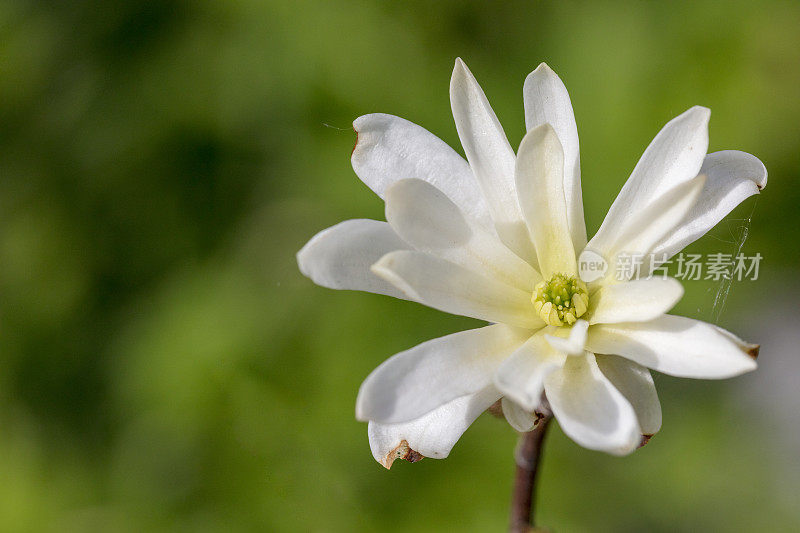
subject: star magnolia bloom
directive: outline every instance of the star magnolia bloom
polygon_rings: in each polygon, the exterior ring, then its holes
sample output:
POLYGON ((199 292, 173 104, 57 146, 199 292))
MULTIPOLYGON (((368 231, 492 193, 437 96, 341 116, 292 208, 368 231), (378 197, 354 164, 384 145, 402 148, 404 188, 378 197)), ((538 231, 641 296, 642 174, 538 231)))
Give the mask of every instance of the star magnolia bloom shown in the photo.
POLYGON ((674 376, 711 379, 728 378, 754 369, 758 348, 711 324, 667 314, 684 292, 677 280, 656 278, 620 280, 609 274, 586 283, 578 276, 577 256, 584 250, 612 259, 621 252, 671 257, 713 227, 736 205, 766 185, 766 169, 756 157, 737 150, 707 154, 709 109, 695 106, 668 123, 652 141, 615 200, 597 234, 587 243, 582 203, 577 129, 568 93, 558 76, 543 63, 523 83, 527 132, 516 155, 477 81, 459 58, 452 74, 450 93, 453 115, 467 161, 424 128, 395 116, 371 113, 353 122, 358 136, 351 161, 357 176, 386 202, 386 221, 349 220, 320 232, 297 254, 300 270, 317 283, 328 288, 363 290, 415 301, 443 311, 484 320, 491 325, 431 340, 387 359, 362 383, 357 400, 356 418, 369 422, 369 441, 375 459, 388 468, 395 459, 444 458, 475 418, 500 399, 505 418, 517 431, 531 431, 544 394, 563 431, 581 446, 616 454, 628 454, 661 428, 661 409, 649 368, 674 376))

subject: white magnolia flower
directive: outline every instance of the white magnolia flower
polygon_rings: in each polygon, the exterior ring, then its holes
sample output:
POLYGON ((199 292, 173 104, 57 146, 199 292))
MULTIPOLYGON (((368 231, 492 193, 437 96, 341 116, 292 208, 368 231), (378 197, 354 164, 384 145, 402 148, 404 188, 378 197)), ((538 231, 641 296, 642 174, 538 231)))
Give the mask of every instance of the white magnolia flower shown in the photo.
POLYGON ((412 300, 443 311, 488 321, 491 325, 438 338, 389 358, 364 381, 357 398, 356 417, 369 423, 369 441, 375 459, 388 468, 396 458, 445 457, 469 425, 499 399, 508 422, 519 431, 532 430, 544 391, 552 412, 566 434, 582 446, 615 454, 629 453, 661 428, 660 404, 648 368, 674 376, 713 379, 731 377, 754 369, 758 348, 713 325, 667 314, 684 292, 677 280, 656 278, 618 281, 613 263, 605 276, 586 284, 579 278, 576 258, 584 249, 611 259, 621 252, 670 257, 714 227, 733 207, 766 185, 766 169, 756 157, 736 150, 707 154, 709 109, 695 106, 668 123, 652 141, 614 202, 597 234, 587 243, 581 195, 577 129, 568 93, 556 74, 543 63, 524 80, 524 103, 527 132, 516 155, 478 83, 462 61, 457 59, 450 84, 452 110, 466 161, 440 139, 409 121, 383 113, 361 116, 353 123, 358 136, 351 163, 358 177, 386 202, 386 222, 362 219, 346 221, 320 232, 297 254, 301 271, 318 284, 329 288, 362 290, 412 300))

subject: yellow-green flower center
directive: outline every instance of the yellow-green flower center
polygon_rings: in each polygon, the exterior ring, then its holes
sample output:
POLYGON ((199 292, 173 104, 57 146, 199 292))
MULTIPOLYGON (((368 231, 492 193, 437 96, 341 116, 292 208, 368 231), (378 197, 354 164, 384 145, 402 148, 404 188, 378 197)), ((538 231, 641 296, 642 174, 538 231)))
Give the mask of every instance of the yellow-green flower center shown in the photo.
POLYGON ((585 283, 573 276, 568 276, 560 273, 552 276, 549 281, 543 281, 536 285, 532 299, 535 310, 548 325, 557 326, 564 326, 572 324, 585 313, 588 307, 588 295, 585 283))

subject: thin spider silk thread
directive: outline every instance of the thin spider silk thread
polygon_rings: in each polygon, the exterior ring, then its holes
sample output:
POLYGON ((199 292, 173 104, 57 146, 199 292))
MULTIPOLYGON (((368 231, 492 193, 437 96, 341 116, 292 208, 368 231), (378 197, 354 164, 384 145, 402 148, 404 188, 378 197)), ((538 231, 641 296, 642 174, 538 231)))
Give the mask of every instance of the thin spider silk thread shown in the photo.
MULTIPOLYGON (((718 325, 720 318, 733 285, 733 274, 731 271, 730 275, 721 279, 715 294, 711 312, 711 319, 713 323, 718 325)), ((732 219, 727 222, 744 221, 743 225, 739 226, 739 236, 732 235, 737 240, 733 241, 724 241, 735 245, 735 250, 732 256, 734 261, 741 252, 748 237, 753 215, 759 198, 756 196, 749 214, 745 219, 732 219)))
POLYGON ((349 133, 353 131, 353 127, 347 128, 342 128, 322 121, 321 125, 328 128, 336 130, 345 132, 349 132, 349 133))

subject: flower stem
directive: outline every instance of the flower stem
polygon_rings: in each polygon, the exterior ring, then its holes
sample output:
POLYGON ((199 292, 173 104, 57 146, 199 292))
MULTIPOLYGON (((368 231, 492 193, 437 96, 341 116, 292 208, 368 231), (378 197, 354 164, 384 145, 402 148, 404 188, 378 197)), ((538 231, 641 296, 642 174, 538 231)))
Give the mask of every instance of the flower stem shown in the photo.
POLYGON ((512 533, 529 533, 534 531, 534 507, 536 482, 545 434, 551 417, 543 415, 531 431, 521 435, 515 454, 516 470, 512 496, 509 530, 512 533))

